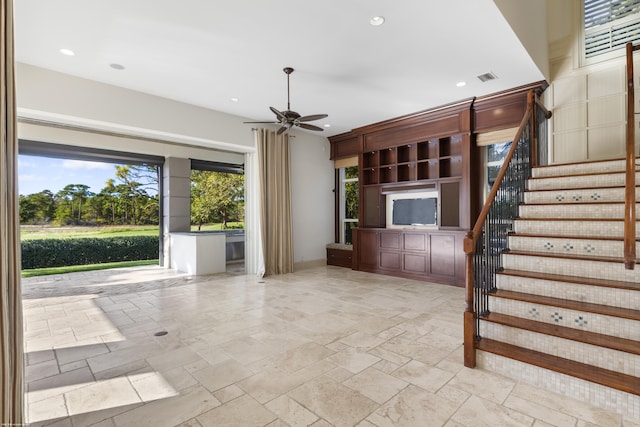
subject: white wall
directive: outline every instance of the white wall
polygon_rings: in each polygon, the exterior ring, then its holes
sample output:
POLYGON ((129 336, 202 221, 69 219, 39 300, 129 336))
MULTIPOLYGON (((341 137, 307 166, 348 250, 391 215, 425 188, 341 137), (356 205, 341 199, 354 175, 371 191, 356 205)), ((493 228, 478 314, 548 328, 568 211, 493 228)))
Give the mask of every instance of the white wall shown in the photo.
MULTIPOLYGON (((552 144, 551 163, 562 163, 623 157, 625 153, 624 145, 626 117, 626 79, 624 49, 617 57, 584 65, 582 58, 582 28, 580 0, 548 1, 548 25, 551 81, 544 101, 553 111, 552 126, 552 144)), ((634 60, 636 92, 637 101, 640 85, 640 58, 636 55, 634 60)), ((640 145, 640 132, 636 131, 636 153, 640 145)), ((636 111, 640 110, 636 105, 636 111)), ((636 118, 636 130, 638 126, 636 118)))
MULTIPOLYGON (((254 140, 250 125, 243 124, 244 118, 67 75, 23 64, 17 64, 16 71, 18 116, 21 121, 18 130, 19 138, 172 157, 191 158, 244 164, 244 153, 254 151, 254 140), (87 132, 49 125, 48 123, 67 125, 106 132, 99 133, 87 132)), ((291 132, 296 137, 291 139, 292 181, 292 199, 294 262, 299 263, 326 259, 325 245, 333 240, 334 205, 333 192, 333 164, 329 159, 329 141, 322 136, 305 132, 291 132)))
POLYGON ((545 0, 494 0, 494 2, 507 21, 518 38, 533 60, 540 71, 548 81, 550 77, 547 32, 547 4, 545 0))
POLYGON ((301 263, 326 259, 326 244, 334 241, 334 195, 333 190, 335 183, 333 161, 329 160, 330 145, 327 139, 318 135, 292 131, 290 140, 291 168, 291 189, 293 204, 293 231, 294 263, 301 263))

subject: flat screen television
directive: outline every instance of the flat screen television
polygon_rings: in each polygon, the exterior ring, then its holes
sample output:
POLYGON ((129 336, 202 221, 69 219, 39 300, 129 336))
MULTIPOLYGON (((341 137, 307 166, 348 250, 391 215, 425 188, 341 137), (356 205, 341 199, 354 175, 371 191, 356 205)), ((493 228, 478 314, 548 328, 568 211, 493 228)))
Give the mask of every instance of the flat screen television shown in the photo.
POLYGON ((418 192, 409 192, 391 193, 386 195, 386 216, 387 228, 437 228, 438 195, 437 191, 420 191, 418 192))

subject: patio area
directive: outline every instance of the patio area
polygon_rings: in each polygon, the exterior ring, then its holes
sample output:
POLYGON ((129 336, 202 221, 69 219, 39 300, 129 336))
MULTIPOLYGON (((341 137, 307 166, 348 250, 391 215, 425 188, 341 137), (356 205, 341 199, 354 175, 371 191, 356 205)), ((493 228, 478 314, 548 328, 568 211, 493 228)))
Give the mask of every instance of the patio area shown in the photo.
POLYGON ((240 268, 213 276, 192 276, 159 267, 138 267, 23 279, 23 294, 28 421, 34 426, 249 426, 358 426, 362 427, 411 426, 580 426, 640 426, 640 422, 488 372, 462 367, 462 332, 464 289, 322 266, 262 279, 242 274, 240 268))

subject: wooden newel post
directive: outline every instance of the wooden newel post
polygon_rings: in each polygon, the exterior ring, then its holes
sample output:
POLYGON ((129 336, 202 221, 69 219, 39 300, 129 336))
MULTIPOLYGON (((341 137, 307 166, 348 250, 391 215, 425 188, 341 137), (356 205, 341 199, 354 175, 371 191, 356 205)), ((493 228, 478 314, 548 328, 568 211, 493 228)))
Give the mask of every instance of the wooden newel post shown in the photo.
POLYGON ((535 95, 534 91, 530 91, 527 95, 527 104, 531 111, 530 122, 531 144, 530 151, 531 149, 531 166, 533 167, 538 166, 538 138, 536 124, 536 116, 535 95))
POLYGON ((464 324, 464 366, 471 368, 476 367, 476 334, 475 325, 476 325, 474 309, 474 284, 473 261, 473 257, 475 250, 475 246, 473 238, 473 232, 469 231, 464 240, 465 264, 465 301, 464 324))

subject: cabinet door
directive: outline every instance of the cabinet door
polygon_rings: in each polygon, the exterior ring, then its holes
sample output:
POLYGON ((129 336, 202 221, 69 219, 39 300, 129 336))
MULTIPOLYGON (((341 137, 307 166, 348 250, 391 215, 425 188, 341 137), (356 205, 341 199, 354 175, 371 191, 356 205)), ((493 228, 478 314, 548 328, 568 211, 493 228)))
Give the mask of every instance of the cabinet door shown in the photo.
POLYGON ((358 262, 360 266, 371 268, 376 268, 378 263, 378 232, 372 230, 358 229, 357 234, 358 235, 357 250, 358 262))
POLYGON ((363 227, 385 227, 385 221, 384 212, 383 197, 380 193, 380 188, 376 186, 365 186, 363 189, 363 227))

